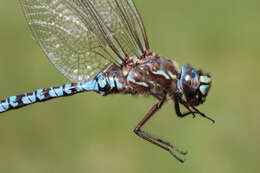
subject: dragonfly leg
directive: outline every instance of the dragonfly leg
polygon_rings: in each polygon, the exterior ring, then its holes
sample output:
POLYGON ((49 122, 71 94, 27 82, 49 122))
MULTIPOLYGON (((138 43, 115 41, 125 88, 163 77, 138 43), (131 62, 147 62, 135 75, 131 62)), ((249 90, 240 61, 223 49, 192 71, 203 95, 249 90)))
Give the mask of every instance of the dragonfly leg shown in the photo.
POLYGON ((199 110, 194 107, 192 107, 196 112, 197 113, 201 115, 203 117, 209 120, 214 124, 215 122, 215 120, 207 116, 203 113, 199 111, 199 110))
POLYGON ((188 153, 186 152, 180 151, 180 150, 176 148, 168 142, 165 141, 159 138, 155 137, 151 135, 146 132, 142 131, 141 128, 152 116, 156 111, 160 109, 165 100, 165 98, 164 98, 161 100, 150 109, 150 110, 145 116, 138 124, 134 130, 134 131, 138 136, 151 143, 167 151, 180 162, 184 162, 184 160, 178 157, 171 149, 172 149, 177 152, 184 155, 188 153))
POLYGON ((193 115, 193 118, 195 118, 195 114, 198 112, 191 111, 191 109, 184 103, 187 103, 183 101, 182 103, 181 101, 182 106, 183 104, 185 108, 189 110, 189 112, 183 113, 180 111, 179 99, 174 99, 175 105, 175 109, 177 116, 182 118, 191 114, 193 115))
POLYGON ((170 142, 165 141, 157 137, 155 137, 144 131, 140 130, 140 131, 139 133, 143 135, 141 136, 146 136, 148 138, 154 140, 152 141, 156 141, 167 146, 171 148, 175 151, 181 154, 185 155, 188 153, 183 151, 182 151, 175 147, 171 144, 170 143, 170 142))
POLYGON ((187 102, 185 102, 182 98, 178 97, 176 97, 174 98, 175 104, 175 109, 177 116, 182 118, 188 115, 192 114, 194 119, 195 117, 195 115, 198 114, 205 118, 209 120, 214 124, 215 122, 216 121, 211 118, 207 116, 203 113, 201 112, 193 106, 191 108, 195 110, 196 111, 192 111, 188 105, 187 102), (185 108, 189 110, 189 112, 183 113, 181 113, 179 103, 181 103, 185 108))

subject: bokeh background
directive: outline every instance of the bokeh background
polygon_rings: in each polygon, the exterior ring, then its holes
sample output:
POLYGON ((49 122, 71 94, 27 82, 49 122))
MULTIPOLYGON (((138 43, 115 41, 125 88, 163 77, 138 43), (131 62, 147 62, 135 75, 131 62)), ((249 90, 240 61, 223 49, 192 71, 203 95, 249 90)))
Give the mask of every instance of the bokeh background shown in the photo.
MULTIPOLYGON (((128 173, 139 172, 146 173, 167 172, 230 173, 259 172, 260 150, 260 117, 259 113, 260 55, 260 1, 242 0, 138 0, 136 3, 144 19, 148 32, 152 49, 160 54, 175 60, 181 65, 190 64, 211 74, 213 78, 213 86, 205 104, 199 108, 217 121, 213 126, 209 121, 199 117, 195 119, 188 117, 180 120, 175 114, 172 100, 168 101, 144 128, 148 131, 170 141, 180 148, 189 151, 184 164, 179 163, 166 152, 138 138, 132 131, 134 127, 156 101, 153 97, 135 97, 128 95, 116 95, 104 97, 94 93, 84 93, 70 97, 58 99, 1 114, 0 121, 0 172, 11 173, 44 173, 48 172, 77 173, 110 173, 121 172, 128 173)), ((40 88, 63 84, 69 81, 58 72, 45 56, 33 39, 19 5, 19 1, 0 0, 0 94, 1 98, 34 90, 40 88)))

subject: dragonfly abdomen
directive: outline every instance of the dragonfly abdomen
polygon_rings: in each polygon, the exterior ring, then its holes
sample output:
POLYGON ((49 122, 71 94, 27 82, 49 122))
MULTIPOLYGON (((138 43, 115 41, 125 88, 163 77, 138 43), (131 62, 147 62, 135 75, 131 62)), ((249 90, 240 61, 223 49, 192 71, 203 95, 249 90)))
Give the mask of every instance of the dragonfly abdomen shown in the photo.
POLYGON ((100 85, 97 79, 90 79, 90 80, 82 82, 65 84, 57 87, 52 87, 39 89, 35 91, 18 95, 9 97, 5 99, 0 102, 0 113, 8 111, 8 110, 20 108, 37 102, 41 102, 60 97, 64 96, 68 96, 72 95, 86 91, 94 91, 99 92, 99 87, 100 85))
POLYGON ((0 113, 8 111, 8 110, 20 108, 37 102, 41 102, 60 97, 73 95, 79 93, 89 91, 94 91, 102 95, 106 95, 113 92, 114 93, 124 88, 124 81, 122 84, 122 82, 114 72, 111 73, 107 72, 101 72, 97 74, 97 76, 90 80, 76 83, 70 83, 66 84, 56 87, 52 87, 39 89, 35 91, 14 96, 9 97, 1 101, 0 102, 0 113))

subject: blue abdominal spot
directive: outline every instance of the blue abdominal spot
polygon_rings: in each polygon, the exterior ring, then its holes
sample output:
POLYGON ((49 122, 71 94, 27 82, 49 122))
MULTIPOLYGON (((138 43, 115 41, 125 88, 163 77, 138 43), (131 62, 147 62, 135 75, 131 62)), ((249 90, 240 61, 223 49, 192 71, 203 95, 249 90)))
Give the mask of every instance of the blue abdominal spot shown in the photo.
POLYGON ((88 81, 83 83, 81 87, 85 89, 84 90, 88 91, 93 90, 97 91, 98 90, 98 86, 96 80, 92 79, 88 81))
POLYGON ((0 112, 2 112, 6 110, 6 108, 5 110, 1 104, 0 105, 0 112))
POLYGON ((4 103, 3 101, 1 104, 4 109, 9 109, 9 105, 8 100, 7 98, 4 103))
POLYGON ((77 87, 76 88, 77 92, 79 92, 83 91, 82 84, 80 81, 78 84, 77 82, 77 87))
POLYGON ((52 97, 56 97, 57 96, 53 88, 51 87, 49 91, 49 95, 52 97))
POLYGON ((27 97, 30 99, 31 102, 36 102, 36 99, 35 92, 33 92, 32 95, 28 95, 27 93, 27 97))
POLYGON ((25 104, 30 104, 31 102, 27 96, 26 94, 23 98, 22 96, 22 99, 21 99, 24 105, 25 104))
POLYGON ((105 77, 104 77, 102 72, 97 75, 97 80, 100 87, 103 88, 106 86, 106 81, 105 77))
POLYGON ((116 85, 117 85, 117 89, 122 89, 123 87, 123 85, 117 80, 119 79, 115 79, 116 85))
POLYGON ((14 107, 18 106, 18 103, 16 101, 16 96, 12 96, 9 98, 10 104, 13 108, 14 107))
POLYGON ((64 88, 64 92, 67 94, 71 94, 73 92, 69 89, 71 88, 71 84, 65 84, 64 88))
POLYGON ((41 95, 43 91, 43 89, 38 89, 36 92, 37 98, 40 100, 42 100, 46 97, 43 95, 41 95))
POLYGON ((104 88, 106 85, 106 80, 102 79, 98 79, 99 86, 102 88, 104 88))
POLYGON ((59 96, 63 96, 63 87, 61 85, 59 88, 55 88, 54 90, 58 97, 59 96))
POLYGON ((115 87, 114 79, 111 77, 107 77, 106 79, 110 87, 113 88, 115 87))

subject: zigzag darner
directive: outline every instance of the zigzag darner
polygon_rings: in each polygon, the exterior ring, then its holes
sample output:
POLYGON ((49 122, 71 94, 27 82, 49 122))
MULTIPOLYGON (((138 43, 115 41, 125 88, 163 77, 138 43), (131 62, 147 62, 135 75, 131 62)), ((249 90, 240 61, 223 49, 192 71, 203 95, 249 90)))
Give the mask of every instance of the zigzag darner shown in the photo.
POLYGON ((155 137, 140 129, 154 113, 161 108, 167 97, 171 98, 174 101, 176 114, 180 117, 184 117, 191 114, 194 118, 196 114, 203 116, 214 123, 214 120, 208 117, 197 109, 196 107, 204 102, 211 85, 211 77, 207 74, 190 66, 183 66, 180 71, 175 62, 159 55, 151 51, 143 22, 132 0, 24 0, 20 0, 25 16, 35 38, 38 42, 44 52, 58 70, 74 83, 65 84, 65 85, 40 89, 33 92, 12 96, 0 102, 0 112, 5 112, 12 109, 16 109, 31 104, 63 96, 68 96, 86 91, 94 91, 105 96, 114 93, 121 93, 151 95, 157 98, 160 102, 156 103, 139 123, 134 130, 137 135, 169 152, 173 156, 181 162, 184 162, 174 152, 184 155, 187 153, 179 150, 169 143, 161 139, 155 137), (189 112, 181 113, 179 104, 183 105, 189 112))

